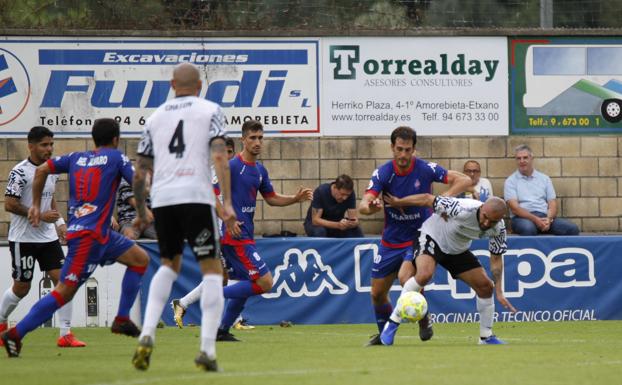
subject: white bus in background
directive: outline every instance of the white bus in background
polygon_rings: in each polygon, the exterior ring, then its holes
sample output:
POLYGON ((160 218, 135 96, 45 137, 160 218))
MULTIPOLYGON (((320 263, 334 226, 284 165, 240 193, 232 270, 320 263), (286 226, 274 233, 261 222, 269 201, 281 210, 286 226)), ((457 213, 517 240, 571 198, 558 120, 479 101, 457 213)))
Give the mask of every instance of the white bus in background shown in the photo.
MULTIPOLYGON (((622 45, 533 45, 528 48, 525 58, 525 68, 526 92, 523 98, 523 106, 529 111, 536 111, 543 109, 557 97, 578 83, 579 88, 584 92, 586 102, 596 104, 592 106, 581 105, 579 109, 585 109, 581 114, 591 109, 596 116, 599 110, 605 120, 614 123, 622 121, 622 45)), ((572 104, 564 114, 577 115, 573 110, 572 104)))

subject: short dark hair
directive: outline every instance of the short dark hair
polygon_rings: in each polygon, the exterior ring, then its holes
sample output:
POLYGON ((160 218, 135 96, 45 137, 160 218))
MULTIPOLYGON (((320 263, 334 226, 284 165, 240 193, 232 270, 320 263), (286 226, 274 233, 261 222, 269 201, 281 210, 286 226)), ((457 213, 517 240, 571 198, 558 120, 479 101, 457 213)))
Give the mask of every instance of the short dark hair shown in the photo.
POLYGON ((414 147, 417 142, 417 136, 415 130, 409 127, 405 126, 400 126, 393 130, 391 134, 391 145, 395 145, 397 137, 406 141, 411 140, 414 147))
POLYGON ((46 137, 54 137, 54 133, 51 130, 44 126, 35 126, 30 129, 30 130, 27 137, 28 143, 36 144, 43 140, 46 137))
POLYGON ((353 191, 354 187, 353 181, 351 177, 345 174, 341 174, 343 175, 338 176, 333 184, 334 184, 337 189, 343 189, 349 191, 353 191))
POLYGON ((249 132, 262 131, 263 131, 263 126, 259 121, 253 120, 247 120, 242 126, 242 136, 246 136, 249 132))
POLYGON ((225 137, 225 145, 234 149, 235 151, 235 143, 233 139, 234 138, 229 137, 225 137))
POLYGON ((111 144, 114 138, 120 137, 120 129, 119 124, 116 120, 109 118, 101 118, 95 120, 92 129, 92 136, 96 146, 97 147, 103 146, 111 144))

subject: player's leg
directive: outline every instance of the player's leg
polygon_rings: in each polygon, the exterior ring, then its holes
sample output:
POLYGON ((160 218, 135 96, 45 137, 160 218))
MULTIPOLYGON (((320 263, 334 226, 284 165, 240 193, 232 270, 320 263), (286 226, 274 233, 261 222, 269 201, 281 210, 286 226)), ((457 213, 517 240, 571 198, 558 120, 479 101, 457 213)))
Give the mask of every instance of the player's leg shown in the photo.
POLYGON ((249 297, 262 294, 271 290, 273 285, 273 278, 267 266, 258 253, 254 244, 232 246, 230 245, 223 245, 223 255, 226 260, 227 265, 233 269, 232 277, 239 282, 225 287, 223 291, 224 297, 228 299, 218 332, 217 341, 238 341, 229 331, 232 326, 243 310, 246 302, 249 297))
POLYGON ((181 267, 181 260, 184 243, 183 224, 184 219, 179 206, 166 206, 153 209, 161 260, 161 265, 152 278, 150 285, 143 323, 143 328, 139 338, 139 343, 132 359, 132 363, 136 369, 143 370, 148 369, 155 336, 156 327, 170 294, 174 282, 177 278, 181 267))
POLYGON ((223 286, 223 268, 219 251, 218 227, 213 206, 202 204, 184 205, 184 215, 187 219, 184 228, 185 235, 195 257, 199 263, 202 275, 200 304, 201 310, 201 335, 200 352, 194 363, 200 368, 207 371, 218 371, 216 360, 216 335, 224 307, 223 286))
MULTIPOLYGON (((21 299, 27 295, 30 289, 34 270, 35 257, 33 254, 33 244, 14 242, 8 242, 12 260, 12 272, 13 284, 5 291, 0 299, 0 333, 8 330, 8 318, 17 306, 21 299)), ((0 347, 4 343, 0 339, 0 347)))
POLYGON ((106 249, 105 256, 107 261, 115 261, 123 264, 127 266, 121 285, 121 295, 117 314, 113 322, 111 329, 113 333, 127 335, 133 337, 137 337, 140 333, 138 327, 131 321, 129 316, 131 308, 135 301, 141 286, 142 278, 148 266, 149 261, 149 257, 144 249, 139 246, 133 241, 117 233, 111 233, 106 249))
POLYGON ((471 287, 476 293, 476 303, 477 309, 480 315, 480 344, 504 344, 504 342, 496 338, 492 332, 494 317, 494 283, 488 276, 476 257, 469 251, 466 252, 449 261, 446 267, 447 269, 455 279, 461 279, 471 287))
POLYGON ((15 326, 2 335, 3 340, 9 357, 17 357, 21 349, 21 340, 31 331, 51 318, 56 311, 72 299, 80 285, 86 281, 97 265, 102 247, 93 237, 87 235, 67 241, 69 250, 60 274, 59 282, 50 294, 43 297, 33 306, 28 314, 15 326))

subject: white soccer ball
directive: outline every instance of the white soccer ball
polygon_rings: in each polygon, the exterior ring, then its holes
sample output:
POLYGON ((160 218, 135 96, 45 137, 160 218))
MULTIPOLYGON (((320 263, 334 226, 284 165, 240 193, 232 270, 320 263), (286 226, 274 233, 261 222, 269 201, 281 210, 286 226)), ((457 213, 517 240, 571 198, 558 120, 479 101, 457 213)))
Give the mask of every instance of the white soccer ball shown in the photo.
POLYGON ((428 305, 424 296, 418 292, 411 291, 403 294, 398 298, 397 305, 398 313, 403 321, 414 322, 421 320, 426 314, 428 310, 428 305))

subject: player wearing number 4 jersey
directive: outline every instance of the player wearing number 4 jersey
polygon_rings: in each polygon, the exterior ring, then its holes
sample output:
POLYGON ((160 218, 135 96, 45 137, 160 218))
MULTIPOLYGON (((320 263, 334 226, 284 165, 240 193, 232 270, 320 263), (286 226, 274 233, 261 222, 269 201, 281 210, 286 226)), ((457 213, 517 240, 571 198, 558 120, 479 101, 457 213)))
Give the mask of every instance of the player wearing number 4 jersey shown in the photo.
POLYGON ((154 212, 156 229, 162 264, 151 281, 145 313, 142 333, 132 361, 135 368, 145 370, 149 367, 155 336, 156 327, 170 294, 173 282, 177 279, 180 270, 184 240, 188 241, 203 274, 201 299, 202 310, 200 352, 195 361, 197 366, 207 371, 217 371, 215 340, 219 321, 223 310, 222 267, 218 254, 219 244, 218 231, 214 209, 216 200, 211 181, 212 162, 219 181, 223 202, 222 217, 227 226, 233 226, 236 217, 231 204, 230 179, 225 140, 225 120, 221 108, 216 104, 196 96, 202 87, 199 70, 187 62, 175 67, 171 83, 176 96, 159 107, 148 119, 138 149, 138 158, 134 189, 138 215, 136 225, 140 227, 147 225, 150 221, 146 214, 145 201, 145 176, 152 172, 151 202, 154 212))
POLYGON ((136 337, 139 331, 129 318, 129 312, 140 287, 140 282, 148 263, 148 257, 145 251, 134 243, 116 232, 110 230, 111 217, 115 202, 116 191, 121 179, 132 181, 132 168, 128 158, 117 150, 120 132, 118 123, 112 119, 97 119, 93 125, 92 134, 96 147, 95 151, 76 152, 49 160, 37 167, 32 186, 32 205, 28 212, 28 217, 33 227, 38 228, 44 218, 42 199, 46 179, 50 174, 69 173, 69 219, 67 236, 68 254, 61 270, 59 281, 52 292, 39 300, 21 322, 1 335, 9 357, 17 357, 21 349, 21 341, 27 334, 52 317, 55 311, 71 300, 79 288, 89 277, 99 265, 107 265, 117 261, 128 266, 122 282, 122 289, 118 313, 112 325, 112 332, 136 337))

